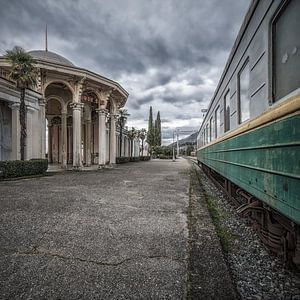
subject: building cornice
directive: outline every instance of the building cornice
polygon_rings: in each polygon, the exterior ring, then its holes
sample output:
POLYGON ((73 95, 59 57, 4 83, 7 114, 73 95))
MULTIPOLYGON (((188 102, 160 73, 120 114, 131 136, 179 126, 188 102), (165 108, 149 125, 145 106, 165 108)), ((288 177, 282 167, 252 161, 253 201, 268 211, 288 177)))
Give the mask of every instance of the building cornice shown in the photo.
MULTIPOLYGON (((36 66, 37 68, 49 70, 76 76, 85 77, 88 79, 95 81, 113 88, 119 92, 123 97, 128 98, 129 94, 120 84, 114 81, 103 76, 83 68, 78 67, 74 66, 68 66, 56 63, 47 62, 42 60, 36 59, 36 66)), ((0 57, 0 65, 6 67, 10 67, 10 64, 8 63, 4 57, 0 57)))

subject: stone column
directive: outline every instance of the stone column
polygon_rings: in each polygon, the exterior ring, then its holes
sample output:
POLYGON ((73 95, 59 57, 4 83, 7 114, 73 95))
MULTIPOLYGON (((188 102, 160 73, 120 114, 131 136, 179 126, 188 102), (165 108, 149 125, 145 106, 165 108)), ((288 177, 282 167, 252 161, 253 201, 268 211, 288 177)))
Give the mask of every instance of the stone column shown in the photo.
POLYGON ((67 128, 68 132, 68 163, 71 163, 72 161, 72 154, 73 150, 72 149, 72 126, 70 125, 69 124, 67 128))
POLYGON ((81 110, 83 106, 83 103, 73 102, 70 106, 73 110, 73 169, 80 170, 82 166, 81 151, 81 141, 82 143, 81 136, 81 110))
POLYGON ((44 159, 45 157, 46 144, 45 137, 46 139, 45 134, 46 129, 45 127, 46 123, 45 110, 45 101, 44 99, 40 99, 39 102, 40 109, 39 114, 41 129, 40 135, 41 139, 40 148, 40 157, 44 159))
POLYGON ((62 136, 61 135, 62 148, 61 146, 62 152, 62 163, 61 167, 64 169, 68 168, 67 167, 67 113, 66 111, 62 111, 61 118, 61 124, 62 128, 61 132, 62 136))
POLYGON ((19 109, 20 105, 18 103, 14 103, 10 106, 12 113, 12 143, 11 141, 12 149, 12 160, 20 160, 20 128, 19 113, 20 115, 19 109))
POLYGON ((110 161, 110 165, 114 165, 116 162, 116 125, 117 115, 115 114, 111 114, 110 123, 110 153, 109 157, 110 161))
POLYGON ((26 109, 26 134, 27 132, 25 151, 25 159, 28 160, 32 158, 32 149, 33 151, 32 138, 33 131, 32 124, 32 115, 34 111, 34 108, 27 106, 26 109))
POLYGON ((53 162, 52 155, 52 129, 51 118, 48 123, 48 162, 51 163, 53 162))
POLYGON ((87 120, 86 121, 85 127, 86 143, 86 148, 85 146, 86 152, 86 166, 90 166, 91 164, 91 120, 89 119, 87 120))
POLYGON ((125 147, 124 152, 124 156, 127 157, 129 156, 128 148, 129 148, 128 142, 128 138, 124 136, 124 149, 125 147))
POLYGON ((105 109, 98 109, 97 111, 99 116, 98 118, 99 122, 98 127, 99 136, 98 143, 99 141, 98 154, 99 152, 98 161, 98 168, 100 169, 104 167, 105 167, 106 161, 106 118, 107 110, 105 109))
MULTIPOLYGON (((52 124, 51 135, 51 146, 52 162, 54 163, 58 163, 59 161, 59 125, 58 123, 54 123, 52 124)), ((57 121, 56 119, 55 121, 57 121)))

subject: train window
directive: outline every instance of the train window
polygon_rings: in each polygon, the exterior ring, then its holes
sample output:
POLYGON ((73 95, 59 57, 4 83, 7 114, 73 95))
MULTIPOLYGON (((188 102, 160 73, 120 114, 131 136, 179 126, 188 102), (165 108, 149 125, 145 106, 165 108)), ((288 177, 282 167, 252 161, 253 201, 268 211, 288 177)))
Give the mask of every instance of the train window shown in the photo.
POLYGON ((230 101, 229 90, 228 90, 224 97, 224 132, 230 130, 230 101))
POLYGON ((299 32, 300 24, 300 0, 291 0, 286 2, 286 4, 277 15, 273 22, 273 75, 273 87, 274 101, 276 101, 300 87, 300 78, 299 74, 300 66, 300 36, 299 32))
POLYGON ((215 127, 213 115, 210 119, 210 141, 214 140, 215 138, 215 129, 214 131, 215 127))
POLYGON ((208 138, 209 132, 209 124, 206 124, 206 143, 210 142, 209 141, 209 136, 208 138))
POLYGON ((219 135, 220 137, 220 117, 219 106, 218 106, 215 111, 215 137, 216 139, 219 135))
POLYGON ((238 92, 239 112, 239 123, 243 123, 244 122, 250 118, 250 100, 249 89, 250 75, 249 60, 247 60, 245 64, 243 66, 241 70, 238 75, 238 92))

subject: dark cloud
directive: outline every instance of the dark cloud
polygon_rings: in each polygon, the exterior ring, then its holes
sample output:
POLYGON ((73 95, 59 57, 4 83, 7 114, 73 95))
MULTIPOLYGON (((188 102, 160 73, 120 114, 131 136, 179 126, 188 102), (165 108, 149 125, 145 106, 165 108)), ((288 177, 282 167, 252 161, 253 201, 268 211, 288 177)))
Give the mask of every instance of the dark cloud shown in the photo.
POLYGON ((162 117, 171 120, 179 119, 184 105, 186 120, 188 115, 193 115, 196 105, 206 105, 212 95, 244 16, 250 0, 205 0, 167 1, 114 0, 110 1, 100 0, 67 0, 63 1, 53 0, 8 0, 0 0, 0 54, 17 44, 28 50, 44 49, 44 38, 45 24, 48 24, 48 34, 49 50, 61 54, 77 65, 118 81, 129 91, 130 95, 127 106, 131 111, 131 119, 143 121, 147 115, 149 104, 158 108, 161 112, 162 117))
POLYGON ((137 103, 141 105, 146 104, 147 104, 153 101, 154 97, 154 96, 150 94, 151 95, 149 95, 137 100, 137 103))
POLYGON ((161 71, 153 76, 149 77, 148 83, 146 84, 145 89, 151 89, 158 86, 163 86, 169 83, 174 75, 174 70, 170 70, 168 73, 164 71, 165 72, 161 72, 161 71))

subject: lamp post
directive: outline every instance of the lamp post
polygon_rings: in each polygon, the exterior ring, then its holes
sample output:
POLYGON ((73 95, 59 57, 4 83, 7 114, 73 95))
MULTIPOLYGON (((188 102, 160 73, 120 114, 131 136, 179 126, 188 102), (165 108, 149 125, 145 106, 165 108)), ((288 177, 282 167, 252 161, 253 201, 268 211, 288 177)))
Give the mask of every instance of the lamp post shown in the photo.
POLYGON ((179 131, 177 128, 176 132, 177 136, 177 157, 179 157, 179 140, 178 142, 179 136, 179 131))
POLYGON ((172 161, 175 162, 175 153, 174 140, 174 135, 175 131, 173 131, 173 144, 171 145, 173 145, 172 149, 173 155, 172 161))

